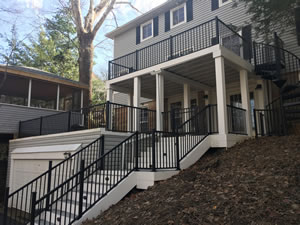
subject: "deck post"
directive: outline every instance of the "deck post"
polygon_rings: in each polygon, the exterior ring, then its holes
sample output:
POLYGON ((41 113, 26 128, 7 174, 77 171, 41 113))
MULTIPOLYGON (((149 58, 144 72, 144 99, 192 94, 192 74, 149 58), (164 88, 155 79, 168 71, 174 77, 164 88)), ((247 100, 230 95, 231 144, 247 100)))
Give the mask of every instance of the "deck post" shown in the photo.
MULTIPOLYGON (((60 102, 60 86, 58 83, 57 88, 57 94, 56 107, 57 112, 59 110, 60 102)), ((82 97, 81 95, 81 99, 84 99, 82 97)))
POLYGON ((112 118, 113 108, 110 103, 113 102, 113 94, 114 96, 113 90, 111 86, 112 85, 108 85, 107 88, 107 96, 106 113, 106 129, 108 130, 112 129, 112 118))
POLYGON ((133 125, 132 127, 133 122, 132 124, 133 118, 132 119, 133 115, 133 107, 132 109, 133 103, 133 94, 131 93, 129 94, 128 95, 128 105, 131 106, 127 108, 127 131, 131 131, 132 132, 133 130, 133 125))
POLYGON ((30 107, 31 105, 31 101, 32 87, 32 79, 29 79, 28 94, 28 105, 26 106, 30 107))
MULTIPOLYGON (((141 89, 141 78, 139 77, 135 77, 134 80, 134 94, 133 103, 134 107, 140 107, 141 89)), ((134 108, 134 127, 133 127, 135 132, 139 131, 140 125, 140 116, 139 112, 141 112, 136 108, 134 108)))
POLYGON ((163 121, 162 114, 164 110, 164 79, 163 75, 159 72, 156 72, 156 130, 159 131, 163 131, 163 121))
POLYGON ((219 56, 215 58, 216 79, 217 104, 218 125, 220 135, 227 135, 228 133, 228 122, 227 111, 226 94, 226 90, 225 71, 224 58, 221 56, 219 56))
POLYGON ((248 136, 252 136, 252 125, 251 120, 252 122, 251 116, 251 112, 250 97, 248 81, 248 72, 245 70, 240 70, 240 82, 241 96, 243 109, 247 110, 246 111, 246 122, 247 132, 248 136))
MULTIPOLYGON (((185 83, 184 84, 184 109, 190 109, 191 107, 191 102, 190 98, 191 94, 191 88, 189 84, 185 83)), ((184 122, 189 120, 190 118, 190 113, 192 112, 186 111, 188 112, 184 112, 184 122)))

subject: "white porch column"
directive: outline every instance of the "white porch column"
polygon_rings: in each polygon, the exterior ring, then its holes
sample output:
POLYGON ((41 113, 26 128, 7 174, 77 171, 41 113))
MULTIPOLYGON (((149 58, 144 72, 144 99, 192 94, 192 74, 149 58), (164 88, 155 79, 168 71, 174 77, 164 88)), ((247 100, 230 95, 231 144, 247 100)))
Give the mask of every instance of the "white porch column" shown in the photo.
POLYGON ((252 136, 252 130, 251 117, 251 113, 250 96, 248 82, 248 72, 245 70, 241 70, 240 73, 240 83, 241 95, 242 105, 243 107, 246 111, 246 120, 247 132, 248 136, 252 136))
MULTIPOLYGON (((127 115, 127 126, 129 131, 131 131, 133 129, 132 124, 133 109, 132 108, 128 108, 127 115)), ((129 106, 133 106, 133 94, 131 93, 129 94, 128 95, 128 104, 129 106)))
MULTIPOLYGON (((190 108, 191 106, 190 102, 191 96, 190 98, 191 94, 190 95, 191 90, 190 92, 191 89, 189 84, 184 83, 184 108, 190 108)), ((185 113, 185 121, 189 120, 190 116, 189 113, 185 113)))
POLYGON ((164 110, 164 78, 162 74, 158 73, 156 73, 156 130, 161 131, 163 131, 163 122, 162 113, 164 110))
MULTIPOLYGON (((133 105, 135 107, 140 107, 141 89, 141 78, 139 77, 135 77, 134 80, 134 88, 133 105)), ((140 118, 139 111, 135 109, 134 112, 134 131, 139 131, 140 123, 140 118)))
POLYGON ((109 84, 107 87, 107 101, 108 101, 112 102, 113 100, 113 90, 109 84))
POLYGON ((29 79, 28 94, 28 105, 26 106, 30 107, 31 105, 31 100, 32 86, 32 79, 29 79))
POLYGON ((256 98, 255 100, 257 101, 256 105, 257 109, 264 109, 266 105, 265 101, 266 99, 265 94, 265 90, 264 81, 262 80, 258 80, 257 83, 257 87, 258 87, 260 88, 255 90, 256 94, 256 98))
POLYGON ((59 105, 60 101, 60 86, 58 83, 57 88, 57 92, 56 107, 57 112, 59 109, 59 107, 60 103, 59 105))
POLYGON ((84 103, 84 92, 82 88, 81 93, 81 100, 80 104, 82 105, 80 105, 82 110, 84 103))
POLYGON ((219 56, 215 58, 216 81, 217 102, 218 120, 219 135, 224 135, 228 134, 228 120, 227 113, 226 92, 226 86, 225 75, 224 58, 221 56, 219 56))

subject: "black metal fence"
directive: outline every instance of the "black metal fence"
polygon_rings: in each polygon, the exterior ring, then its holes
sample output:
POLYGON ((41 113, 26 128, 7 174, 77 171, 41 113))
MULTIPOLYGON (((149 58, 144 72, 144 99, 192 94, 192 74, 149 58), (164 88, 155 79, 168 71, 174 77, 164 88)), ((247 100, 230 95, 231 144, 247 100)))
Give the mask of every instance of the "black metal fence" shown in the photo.
MULTIPOLYGON (((15 220, 16 221, 21 224, 34 224, 35 218, 37 216, 44 212, 49 211, 50 206, 53 204, 53 201, 59 201, 58 196, 49 196, 49 191, 58 189, 62 196, 63 194, 70 191, 68 189, 60 188, 65 185, 66 181, 72 178, 76 174, 80 173, 80 162, 85 161, 88 165, 100 158, 104 153, 104 136, 102 136, 71 156, 56 165, 52 165, 51 160, 49 163, 49 169, 45 172, 30 182, 9 194, 9 187, 6 191, 4 214, 4 219, 3 224, 8 225, 13 225, 15 220), (36 207, 36 201, 39 199, 44 199, 43 203, 38 210, 36 207)), ((92 164, 96 167, 100 167, 101 166, 92 164)), ((38 224, 42 224, 39 221, 38 224)))
POLYGON ((156 128, 156 111, 145 108, 136 107, 119 104, 108 102, 107 105, 107 122, 106 126, 107 130, 122 132, 137 132, 135 131, 144 132, 150 132, 156 128))
MULTIPOLYGON (((175 133, 154 131, 146 133, 136 132, 108 152, 104 153, 104 137, 101 137, 67 159, 53 167, 51 162, 49 162, 49 169, 43 174, 9 195, 9 187, 6 191, 3 225, 12 225, 14 220, 23 225, 32 224, 54 224, 58 223, 67 224, 71 224, 75 221, 81 218, 83 214, 91 208, 123 180, 130 175, 131 171, 145 169, 155 171, 161 169, 180 169, 180 162, 199 144, 209 135, 208 130, 204 133, 175 133)), ((207 126, 204 124, 199 124, 199 126, 207 126)))
POLYGON ((121 132, 132 132, 136 131, 145 132, 149 132, 156 128, 156 111, 145 108, 134 107, 110 102, 106 102, 106 103, 85 108, 76 111, 64 112, 49 116, 41 117, 36 119, 25 121, 21 121, 19 124, 19 137, 26 137, 44 135, 83 130, 105 127, 107 130, 121 132))
POLYGON ((186 108, 180 109, 180 108, 165 112, 162 113, 163 119, 163 130, 167 132, 175 132, 177 127, 181 125, 186 121, 195 116, 201 109, 200 107, 196 106, 190 108, 186 108))
POLYGON ((246 110, 241 108, 236 107, 231 105, 227 105, 228 126, 228 132, 232 134, 247 135, 246 114, 246 110))
POLYGON ((183 134, 196 134, 201 135, 218 133, 218 128, 217 109, 217 105, 208 105, 194 114, 194 115, 190 117, 190 119, 176 127, 176 132, 183 134))
POLYGON ((187 30, 156 43, 135 51, 124 56, 115 59, 109 62, 108 69, 108 79, 110 80, 137 71, 175 59, 210 47, 215 45, 220 44, 229 49, 243 58, 243 49, 248 47, 250 52, 252 47, 252 46, 241 37, 237 32, 217 18, 211 20, 187 30))
POLYGON ((60 133, 80 130, 104 127, 106 126, 106 120, 105 116, 106 108, 106 104, 107 103, 93 106, 75 111, 64 112, 48 116, 41 117, 36 119, 25 121, 21 121, 19 124, 19 137, 26 137, 44 135, 60 133))

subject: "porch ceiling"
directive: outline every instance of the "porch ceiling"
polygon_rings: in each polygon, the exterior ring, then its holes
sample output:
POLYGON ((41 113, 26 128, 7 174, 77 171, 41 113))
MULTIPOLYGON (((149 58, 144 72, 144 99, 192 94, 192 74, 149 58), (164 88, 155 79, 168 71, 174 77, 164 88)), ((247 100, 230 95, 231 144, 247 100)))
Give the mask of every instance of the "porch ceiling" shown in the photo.
MULTIPOLYGON (((215 72, 215 63, 214 59, 211 54, 210 54, 175 66, 163 69, 169 72, 169 75, 165 77, 164 85, 165 93, 165 97, 183 93, 183 82, 180 80, 172 79, 167 78, 173 73, 184 78, 190 79, 190 81, 196 84, 201 84, 208 86, 214 89, 216 85, 215 72)), ((156 95, 156 83, 155 76, 150 74, 146 74, 141 77, 141 90, 142 97, 150 98, 150 97, 154 99, 156 95)), ((239 71, 233 68, 229 62, 225 58, 225 70, 226 84, 239 81, 239 71)), ((133 91, 133 79, 128 79, 115 84, 119 87, 124 89, 133 91)), ((201 87, 197 87, 197 85, 190 86, 192 91, 205 90, 201 87)))

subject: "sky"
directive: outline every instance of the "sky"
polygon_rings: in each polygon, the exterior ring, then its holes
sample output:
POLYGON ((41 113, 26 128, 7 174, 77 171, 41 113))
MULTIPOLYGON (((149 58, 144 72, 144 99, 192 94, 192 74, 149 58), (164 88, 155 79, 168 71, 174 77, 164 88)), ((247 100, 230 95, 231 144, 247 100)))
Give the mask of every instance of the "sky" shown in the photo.
MULTIPOLYGON (((28 41, 30 37, 35 37, 39 29, 45 18, 51 18, 59 6, 58 0, 1 0, 0 5, 0 9, 4 8, 16 10, 16 13, 10 13, 0 12, 0 32, 3 33, 9 34, 12 24, 16 24, 19 35, 19 40, 28 41)), ((95 48, 95 56, 96 54, 94 72, 99 75, 103 72, 107 71, 108 60, 113 58, 113 43, 109 40, 105 40, 105 49, 98 47, 95 48)), ((134 10, 129 6, 125 4, 116 5, 115 13, 117 17, 118 25, 120 26, 142 14, 134 10)), ((165 2, 167 0, 131 0, 132 4, 140 11, 144 13, 165 2)), ((95 45, 107 38, 103 35, 117 28, 111 14, 107 19, 107 20, 98 33, 94 43, 95 45)), ((5 46, 4 40, 0 40, 0 46, 5 46)), ((90 1, 88 0, 81 0, 82 3, 90 1)), ((101 0, 95 0, 95 4, 100 1, 101 0)), ((83 15, 86 10, 83 7, 83 15)), ((124 0, 118 0, 124 2, 124 0)))

